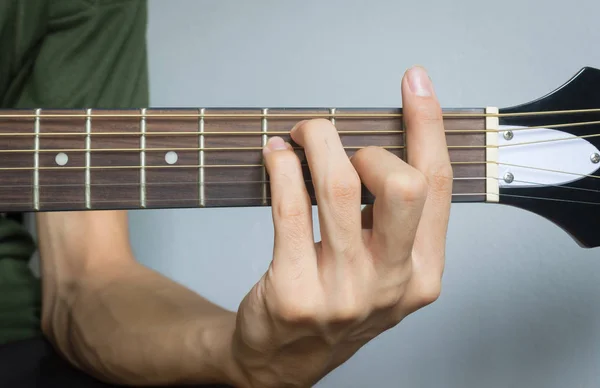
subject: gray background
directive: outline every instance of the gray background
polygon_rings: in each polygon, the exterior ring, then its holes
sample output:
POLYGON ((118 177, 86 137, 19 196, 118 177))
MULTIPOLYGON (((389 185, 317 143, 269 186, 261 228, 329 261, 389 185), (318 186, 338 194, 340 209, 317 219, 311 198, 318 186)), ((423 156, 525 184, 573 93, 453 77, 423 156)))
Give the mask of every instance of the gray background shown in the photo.
MULTIPOLYGON (((405 69, 418 62, 429 69, 444 107, 510 106, 539 97, 563 83, 584 65, 600 67, 599 1, 554 2, 505 0, 501 2, 463 1, 246 1, 150 0, 149 36, 152 106, 400 106, 399 83, 405 69)), ((409 318, 365 347, 352 359, 321 382, 321 387, 561 387, 600 387, 600 250, 583 250, 553 224, 527 212, 496 205, 463 204, 453 206, 443 293, 438 302, 409 318)), ((269 208, 131 212, 132 241, 139 260, 228 308, 233 310, 269 264, 273 236, 269 208)))

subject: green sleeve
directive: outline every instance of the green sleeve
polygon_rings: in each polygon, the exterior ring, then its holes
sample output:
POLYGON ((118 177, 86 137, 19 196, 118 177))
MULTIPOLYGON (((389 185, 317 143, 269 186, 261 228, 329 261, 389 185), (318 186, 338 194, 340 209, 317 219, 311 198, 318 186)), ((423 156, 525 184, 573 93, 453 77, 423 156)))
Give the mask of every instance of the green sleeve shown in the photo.
MULTIPOLYGON (((140 108, 149 106, 146 37, 147 5, 145 0, 0 0, 0 85, 0 107, 8 108, 140 108)), ((0 344, 40 336, 40 284, 28 268, 28 261, 35 249, 34 241, 22 225, 0 217, 0 344)))
MULTIPOLYGON (((19 84, 15 84, 8 97, 13 102, 12 106, 22 108, 140 108, 148 106, 148 73, 146 40, 147 0, 47 0, 48 15, 45 34, 38 48, 34 46, 30 52, 35 52, 35 58, 30 67, 22 69, 29 74, 16 78, 24 80, 19 84)), ((22 22, 34 24, 29 29, 39 28, 40 21, 33 18, 22 22)))

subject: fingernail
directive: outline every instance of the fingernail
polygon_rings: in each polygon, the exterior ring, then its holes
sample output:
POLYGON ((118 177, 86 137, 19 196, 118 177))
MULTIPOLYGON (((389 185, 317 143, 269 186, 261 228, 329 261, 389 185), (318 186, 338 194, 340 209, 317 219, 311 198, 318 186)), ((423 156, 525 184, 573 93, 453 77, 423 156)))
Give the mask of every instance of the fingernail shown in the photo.
POLYGON ((285 150, 289 148, 281 137, 273 137, 268 140, 265 150, 266 151, 274 151, 285 150))
POLYGON ((430 97, 433 93, 433 89, 431 81, 425 69, 418 66, 416 66, 408 70, 407 74, 408 84, 411 90, 415 95, 423 97, 430 97))

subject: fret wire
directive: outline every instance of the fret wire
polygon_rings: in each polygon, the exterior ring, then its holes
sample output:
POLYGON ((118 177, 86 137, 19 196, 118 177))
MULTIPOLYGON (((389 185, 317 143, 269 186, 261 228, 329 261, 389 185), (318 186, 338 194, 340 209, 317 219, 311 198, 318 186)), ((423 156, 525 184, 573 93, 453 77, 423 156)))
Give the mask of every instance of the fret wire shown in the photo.
POLYGON ((140 123, 140 130, 141 134, 140 139, 140 145, 141 149, 140 154, 140 162, 141 166, 140 175, 140 191, 139 195, 140 197, 139 201, 142 208, 146 208, 146 162, 145 153, 146 141, 145 137, 146 131, 146 109, 141 109, 142 117, 140 123))
POLYGON ((35 114, 34 133, 35 131, 34 146, 35 151, 34 154, 34 159, 33 182, 33 201, 35 210, 40 210, 39 176, 39 172, 40 168, 39 163, 40 137, 39 138, 40 130, 40 119, 41 109, 35 109, 35 114))
POLYGON ((86 136, 85 145, 86 149, 85 160, 85 205, 86 209, 91 209, 91 174, 90 170, 91 162, 91 137, 92 125, 91 121, 92 109, 88 109, 87 112, 88 115, 86 119, 86 136))
MULTIPOLYGON (((262 147, 266 146, 268 139, 267 133, 268 129, 268 124, 267 119, 268 109, 263 109, 263 116, 262 121, 261 132, 263 133, 262 138, 262 147)), ((262 191, 263 201, 263 205, 267 205, 267 192, 268 188, 266 182, 263 186, 262 191)), ((263 161, 262 176, 263 181, 266 181, 267 171, 266 173, 266 168, 263 161)), ((264 156, 263 159, 264 162, 264 156)))
POLYGON ((200 206, 203 207, 205 206, 205 190, 204 185, 205 173, 204 166, 205 162, 204 158, 205 144, 204 132, 205 128, 204 113, 205 115, 205 108, 201 108, 200 111, 199 130, 200 134, 199 139, 199 149, 200 147, 199 156, 199 180, 200 184, 199 191, 199 198, 200 206))

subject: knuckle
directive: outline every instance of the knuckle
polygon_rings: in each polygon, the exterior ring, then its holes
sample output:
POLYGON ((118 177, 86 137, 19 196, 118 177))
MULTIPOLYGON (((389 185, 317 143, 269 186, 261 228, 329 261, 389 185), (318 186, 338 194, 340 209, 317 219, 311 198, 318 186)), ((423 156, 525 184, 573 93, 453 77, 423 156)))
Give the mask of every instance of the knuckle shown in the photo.
MULTIPOLYGON (((334 251, 339 252, 340 256, 344 258, 347 263, 355 263, 364 258, 364 254, 363 254, 359 244, 351 237, 350 228, 349 226, 348 229, 347 237, 341 237, 335 240, 337 241, 331 243, 332 247, 334 251)), ((341 227, 344 228, 344 226, 341 227)))
POLYGON ((452 191, 453 181, 454 176, 452 167, 451 167, 450 163, 442 163, 436 165, 429 170, 428 175, 428 184, 433 191, 446 193, 452 191))
POLYGON ((419 104, 419 105, 415 107, 414 112, 414 120, 420 123, 438 123, 442 121, 442 114, 441 109, 438 104, 430 103, 419 104))
POLYGON ((398 199, 399 201, 412 203, 413 202, 422 202, 427 195, 428 187, 427 181, 421 173, 416 172, 412 174, 402 174, 400 173, 390 174, 384 182, 384 196, 390 199, 398 199))
POLYGON ((388 288, 387 290, 383 290, 378 296, 374 304, 374 309, 379 311, 383 310, 386 311, 395 308, 398 304, 403 293, 395 288, 388 288))
POLYGON ((295 153, 291 152, 278 152, 272 154, 273 161, 272 168, 272 175, 283 174, 287 176, 291 176, 293 172, 298 171, 299 167, 299 160, 295 153))
POLYGON ((361 308, 360 304, 356 303, 346 303, 334 309, 331 314, 329 321, 336 324, 350 323, 355 321, 361 318, 364 314, 365 310, 361 308))
POLYGON ((289 301, 284 303, 280 303, 277 312, 277 316, 280 321, 290 324, 306 324, 314 322, 316 319, 316 311, 311 303, 301 297, 299 297, 294 299, 294 301, 289 301))
POLYGON ((412 278, 412 268, 411 260, 405 260, 401 265, 390 268, 389 267, 384 269, 385 273, 381 277, 381 285, 376 299, 375 300, 375 309, 385 311, 396 308, 405 294, 407 286, 412 278))
POLYGON ((303 198, 294 198, 290 199, 285 199, 279 203, 275 205, 274 209, 276 217, 280 219, 285 221, 294 223, 303 221, 308 216, 310 211, 308 206, 303 198))
POLYGON ((360 193, 361 187, 361 182, 358 174, 354 171, 350 171, 349 173, 330 176, 328 181, 325 185, 326 191, 329 197, 334 200, 341 199, 354 199, 360 193))
POLYGON ((360 191, 360 181, 356 175, 351 175, 346 177, 337 177, 331 180, 330 184, 328 185, 328 189, 330 197, 335 200, 353 199, 357 196, 360 191))
POLYGON ((441 294, 441 281, 437 279, 432 279, 422 284, 420 289, 418 293, 418 302, 420 306, 426 306, 433 303, 438 300, 441 294))
POLYGON ((338 259, 343 259, 345 263, 351 265, 365 259, 365 254, 362 246, 356 239, 353 232, 354 223, 347 222, 348 218, 347 213, 337 211, 332 214, 333 223, 336 223, 336 238, 332 239, 329 241, 327 254, 335 255, 338 259))
POLYGON ((275 228, 275 234, 283 237, 289 247, 293 247, 300 249, 305 243, 306 239, 310 237, 312 231, 310 225, 310 221, 312 214, 310 214, 310 207, 297 201, 288 201, 283 204, 279 204, 274 208, 275 228))

